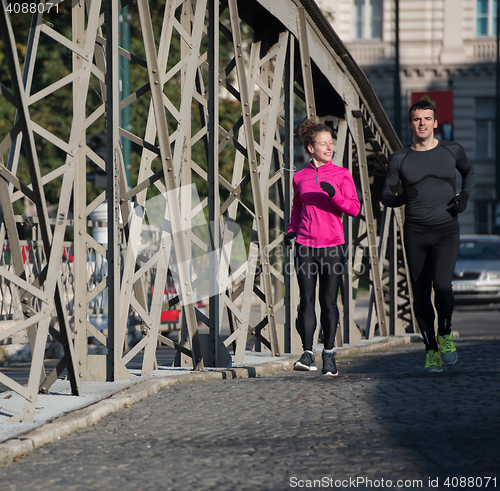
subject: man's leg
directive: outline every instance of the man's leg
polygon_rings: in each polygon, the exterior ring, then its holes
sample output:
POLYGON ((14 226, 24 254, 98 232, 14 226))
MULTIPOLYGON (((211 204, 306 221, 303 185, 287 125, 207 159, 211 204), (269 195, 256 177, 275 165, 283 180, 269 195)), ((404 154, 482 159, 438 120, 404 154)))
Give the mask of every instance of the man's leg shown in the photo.
POLYGON ((451 322, 454 305, 454 297, 452 289, 452 279, 458 253, 459 243, 459 226, 457 221, 454 226, 448 227, 441 231, 432 252, 433 258, 433 284, 435 295, 435 306, 438 317, 438 331, 441 336, 447 335, 451 333, 451 322))
POLYGON ((459 243, 459 228, 458 223, 454 223, 451 227, 447 227, 441 231, 439 239, 433 250, 434 276, 433 282, 435 294, 435 306, 438 316, 438 341, 441 361, 445 364, 452 364, 456 363, 458 356, 453 340, 454 339, 451 333, 451 322, 454 304, 454 298, 452 288, 452 277, 458 253, 459 243))
POLYGON ((413 291, 414 303, 414 311, 427 351, 431 350, 438 351, 438 347, 434 327, 435 314, 431 299, 432 281, 432 272, 433 264, 429 252, 430 248, 427 242, 426 233, 405 224, 404 231, 404 243, 413 291))

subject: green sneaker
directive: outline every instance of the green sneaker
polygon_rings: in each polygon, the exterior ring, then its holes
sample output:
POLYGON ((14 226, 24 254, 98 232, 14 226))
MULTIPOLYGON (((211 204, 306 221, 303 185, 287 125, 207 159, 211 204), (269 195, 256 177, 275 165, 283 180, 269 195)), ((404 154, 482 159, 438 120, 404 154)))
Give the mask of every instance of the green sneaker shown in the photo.
POLYGON ((439 352, 432 350, 428 350, 426 356, 426 362, 424 368, 428 371, 436 372, 440 372, 442 371, 441 364, 441 358, 439 352))
POLYGON ((457 338, 451 334, 447 335, 443 336, 438 335, 437 339, 438 341, 440 352, 441 360, 443 364, 450 365, 456 363, 458 356, 453 340, 457 338))

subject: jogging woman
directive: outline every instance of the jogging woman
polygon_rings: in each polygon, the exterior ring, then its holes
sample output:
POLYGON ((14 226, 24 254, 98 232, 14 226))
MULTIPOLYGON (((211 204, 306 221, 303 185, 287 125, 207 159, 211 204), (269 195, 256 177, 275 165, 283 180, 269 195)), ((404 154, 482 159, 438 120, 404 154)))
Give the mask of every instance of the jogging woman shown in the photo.
POLYGON ((294 196, 290 223, 285 239, 286 245, 290 247, 292 238, 296 242, 294 256, 295 266, 300 292, 300 302, 296 326, 302 341, 304 353, 294 365, 294 369, 303 371, 316 370, 315 359, 313 351, 313 339, 317 324, 315 309, 316 297, 316 285, 319 280, 320 323, 324 334, 324 349, 322 353, 322 374, 334 376, 338 374, 335 361, 334 343, 339 316, 337 304, 337 295, 345 265, 346 255, 342 215, 356 216, 360 210, 360 206, 352 176, 348 170, 333 164, 332 159, 334 148, 332 128, 323 124, 317 124, 309 118, 303 122, 299 128, 299 137, 311 159, 308 166, 294 175, 293 182, 294 196))

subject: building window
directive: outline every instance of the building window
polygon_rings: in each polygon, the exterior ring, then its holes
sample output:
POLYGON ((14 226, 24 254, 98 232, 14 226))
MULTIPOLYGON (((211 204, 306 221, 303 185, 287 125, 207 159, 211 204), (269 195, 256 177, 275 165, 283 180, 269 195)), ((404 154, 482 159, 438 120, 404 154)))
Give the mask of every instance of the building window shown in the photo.
POLYGON ((383 0, 354 0, 354 37, 358 40, 382 40, 382 35, 383 5, 383 0))
POLYGON ((476 0, 476 32, 477 36, 495 36, 497 31, 497 4, 498 0, 476 0))
POLYGON ((494 227, 495 220, 496 200, 475 200, 475 228, 477 234, 491 234, 495 232, 494 227))
POLYGON ((495 158, 495 97, 479 97, 475 99, 475 158, 486 160, 495 158))

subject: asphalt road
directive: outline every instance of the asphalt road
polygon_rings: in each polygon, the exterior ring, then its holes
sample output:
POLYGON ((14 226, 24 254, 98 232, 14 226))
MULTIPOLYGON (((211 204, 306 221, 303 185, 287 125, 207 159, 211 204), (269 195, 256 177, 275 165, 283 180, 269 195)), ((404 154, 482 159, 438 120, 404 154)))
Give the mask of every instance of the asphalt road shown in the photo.
POLYGON ((456 306, 452 320, 452 329, 458 331, 461 337, 477 337, 500 336, 500 304, 498 305, 474 306, 456 306))

